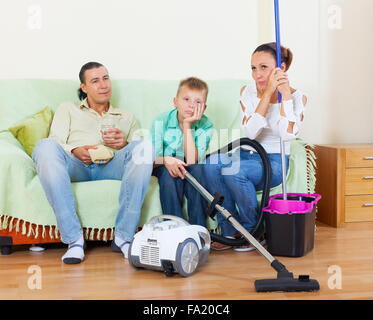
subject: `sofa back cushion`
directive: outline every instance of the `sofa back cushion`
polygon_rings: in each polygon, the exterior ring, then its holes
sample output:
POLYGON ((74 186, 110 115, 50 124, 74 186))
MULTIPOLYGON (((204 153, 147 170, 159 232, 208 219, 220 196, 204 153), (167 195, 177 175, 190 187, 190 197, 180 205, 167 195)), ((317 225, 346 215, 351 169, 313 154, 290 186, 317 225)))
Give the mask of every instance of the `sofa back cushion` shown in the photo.
MULTIPOLYGON (((79 81, 69 80, 43 80, 39 79, 11 80, 0 80, 0 132, 27 119, 40 110, 40 106, 49 106, 51 110, 55 110, 61 103, 71 101, 78 101, 77 90, 79 86, 79 81)), ((173 109, 173 101, 180 81, 174 80, 112 80, 113 92, 111 101, 114 106, 132 113, 138 120, 143 128, 150 129, 153 119, 162 112, 173 109)), ((245 80, 214 80, 208 81, 209 91, 206 114, 214 124, 214 127, 224 129, 239 128, 239 90, 245 84, 245 80)))

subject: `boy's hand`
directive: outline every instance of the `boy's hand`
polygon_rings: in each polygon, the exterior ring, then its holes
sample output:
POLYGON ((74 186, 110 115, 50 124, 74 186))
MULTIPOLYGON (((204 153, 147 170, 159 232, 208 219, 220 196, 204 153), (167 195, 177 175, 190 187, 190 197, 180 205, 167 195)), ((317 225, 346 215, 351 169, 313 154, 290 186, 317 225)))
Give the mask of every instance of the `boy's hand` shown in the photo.
POLYGON ((183 120, 184 124, 189 125, 200 120, 205 110, 205 104, 203 103, 197 103, 197 105, 194 110, 194 112, 192 116, 183 120))
POLYGON ((126 144, 126 140, 124 135, 122 131, 117 128, 110 128, 102 133, 102 137, 103 139, 104 145, 115 149, 119 149, 123 148, 126 144))
POLYGON ((95 146, 91 146, 88 145, 84 146, 75 148, 71 151, 74 155, 74 156, 80 160, 85 164, 88 165, 92 164, 92 161, 90 155, 88 151, 90 149, 97 149, 97 147, 95 146))
POLYGON ((173 178, 178 178, 176 177, 183 179, 186 172, 186 169, 183 167, 188 165, 187 164, 180 160, 176 158, 167 156, 168 157, 164 157, 164 164, 167 169, 169 173, 173 178))

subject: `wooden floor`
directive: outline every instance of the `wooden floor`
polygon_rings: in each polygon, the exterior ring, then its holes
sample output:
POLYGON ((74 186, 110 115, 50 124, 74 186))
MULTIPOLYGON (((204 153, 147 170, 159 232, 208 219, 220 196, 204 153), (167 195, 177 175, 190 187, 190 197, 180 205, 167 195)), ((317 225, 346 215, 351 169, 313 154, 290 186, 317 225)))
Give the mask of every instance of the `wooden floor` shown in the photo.
POLYGON ((112 252, 109 246, 89 246, 86 252, 86 259, 81 265, 64 265, 60 259, 66 249, 59 247, 50 248, 40 253, 28 251, 27 247, 19 248, 9 256, 0 256, 0 299, 174 299, 373 299, 373 223, 350 223, 339 229, 319 225, 315 235, 315 249, 302 258, 278 258, 294 275, 307 274, 319 281, 321 288, 319 292, 307 293, 255 293, 254 288, 254 279, 275 278, 275 273, 263 257, 256 252, 241 253, 230 250, 222 252, 212 252, 207 263, 194 275, 188 278, 183 278, 179 276, 167 277, 161 272, 133 269, 120 254, 112 252), (331 289, 328 285, 328 278, 334 275, 329 267, 337 265, 342 271, 342 289, 331 289), (34 283, 31 278, 34 274, 28 273, 29 267, 37 265, 41 271, 41 289, 30 289, 28 283, 34 283))

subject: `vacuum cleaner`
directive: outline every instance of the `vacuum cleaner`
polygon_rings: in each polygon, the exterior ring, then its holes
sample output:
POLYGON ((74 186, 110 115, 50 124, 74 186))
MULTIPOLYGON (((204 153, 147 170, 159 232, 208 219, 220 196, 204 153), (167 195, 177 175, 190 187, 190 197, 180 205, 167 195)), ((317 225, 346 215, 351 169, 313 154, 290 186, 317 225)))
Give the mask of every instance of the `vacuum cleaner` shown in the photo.
POLYGON ((191 225, 185 220, 179 217, 170 215, 159 215, 151 219, 143 226, 142 230, 135 234, 134 238, 129 248, 129 253, 128 258, 130 265, 136 268, 144 268, 161 271, 165 271, 166 276, 170 276, 177 272, 184 277, 188 277, 194 274, 197 268, 204 264, 208 259, 211 241, 209 232, 205 227, 197 225, 191 225))

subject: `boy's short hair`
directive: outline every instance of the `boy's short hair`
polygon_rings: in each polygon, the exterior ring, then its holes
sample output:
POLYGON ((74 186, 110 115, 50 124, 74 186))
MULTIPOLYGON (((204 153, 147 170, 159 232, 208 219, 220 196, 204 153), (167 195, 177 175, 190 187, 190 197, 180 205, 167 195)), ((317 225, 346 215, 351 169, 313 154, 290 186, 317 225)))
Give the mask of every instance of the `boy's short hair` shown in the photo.
POLYGON ((178 95, 181 88, 185 86, 189 88, 189 89, 196 90, 205 91, 206 93, 206 97, 207 99, 208 91, 208 86, 206 82, 198 78, 194 77, 190 77, 180 81, 179 86, 177 91, 177 95, 178 95))

